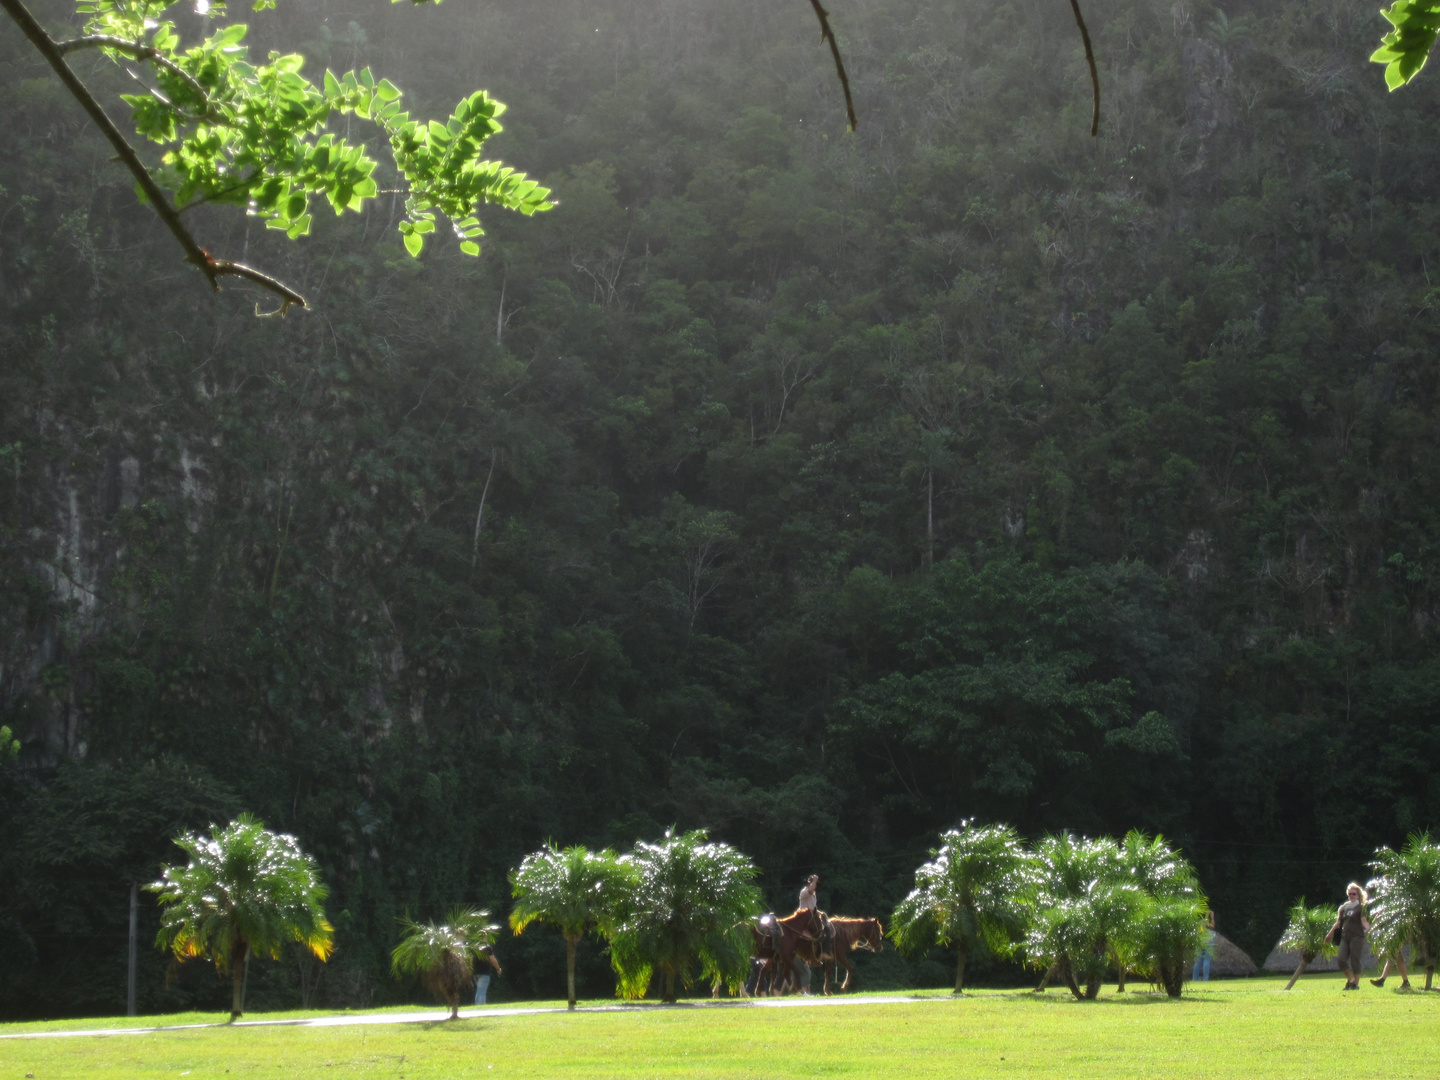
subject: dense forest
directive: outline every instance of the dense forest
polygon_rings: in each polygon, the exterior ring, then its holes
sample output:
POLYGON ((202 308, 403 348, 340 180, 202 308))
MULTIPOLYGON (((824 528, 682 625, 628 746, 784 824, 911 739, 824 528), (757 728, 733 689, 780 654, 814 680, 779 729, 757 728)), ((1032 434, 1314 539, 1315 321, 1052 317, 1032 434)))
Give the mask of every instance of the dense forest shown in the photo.
MULTIPOLYGON (((545 841, 616 846, 700 826, 756 859, 768 901, 785 911, 811 871, 831 912, 888 916, 941 831, 963 818, 1012 823, 1023 834, 1161 831, 1195 863, 1227 937, 1263 957, 1296 897, 1337 903, 1377 846, 1440 823, 1440 529, 1440 287, 1440 104, 1434 76, 1392 95, 1369 56, 1386 24, 1356 0, 1086 0, 1104 94, 1099 138, 1089 138, 1090 78, 1067 4, 836 0, 831 9, 861 118, 855 134, 809 5, 751 0, 456 0, 437 8, 293 0, 252 19, 251 47, 303 50, 312 75, 371 64, 432 114, 481 86, 509 105, 494 153, 553 187, 560 206, 530 219, 491 210, 479 260, 440 240, 411 260, 396 235, 393 197, 291 242, 236 213, 197 211, 196 234, 299 285, 313 310, 262 319, 274 298, 236 283, 216 297, 187 266, 75 103, 18 33, 0 34, 0 84, 9 103, 0 173, 0 717, 22 744, 0 779, 0 1012, 9 1016, 123 1009, 129 889, 180 856, 169 837, 247 811, 297 836, 323 867, 337 951, 322 975, 302 960, 256 968, 251 1001, 362 1004, 412 992, 386 976, 400 916, 430 917, 459 902, 508 911, 507 871, 545 841)), ((198 964, 167 972, 151 899, 142 903, 141 1009, 223 1002, 227 987, 198 964)), ((491 995, 563 992, 564 946, 538 930, 499 945, 507 970, 491 995)), ((884 955, 861 975, 944 983, 946 969, 884 955)), ((129 80, 97 55, 76 64, 113 105, 129 80)), ((581 994, 611 993, 608 965, 585 945, 581 994)), ((51 0, 33 10, 57 28, 74 10, 51 0)))

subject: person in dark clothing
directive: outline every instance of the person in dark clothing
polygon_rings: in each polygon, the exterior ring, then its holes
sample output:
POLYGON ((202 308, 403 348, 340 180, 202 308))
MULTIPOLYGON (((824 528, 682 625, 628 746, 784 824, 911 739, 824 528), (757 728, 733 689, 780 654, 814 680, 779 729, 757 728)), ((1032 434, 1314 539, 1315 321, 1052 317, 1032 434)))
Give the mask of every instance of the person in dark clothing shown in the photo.
POLYGON ((1365 941, 1370 925, 1365 910, 1368 899, 1364 889, 1357 883, 1353 882, 1347 886, 1347 901, 1338 907, 1336 924, 1330 930, 1330 939, 1338 944, 1337 963, 1346 973, 1347 979, 1344 990, 1358 990, 1365 941))

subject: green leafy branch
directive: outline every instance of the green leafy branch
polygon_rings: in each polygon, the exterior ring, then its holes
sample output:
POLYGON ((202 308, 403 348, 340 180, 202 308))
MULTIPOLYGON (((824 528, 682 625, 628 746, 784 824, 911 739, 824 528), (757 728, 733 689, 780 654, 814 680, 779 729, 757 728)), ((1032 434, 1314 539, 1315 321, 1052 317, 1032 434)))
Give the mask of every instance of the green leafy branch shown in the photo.
POLYGON ((1394 27, 1382 39, 1381 47, 1371 55, 1370 61, 1385 64, 1385 78, 1389 89, 1393 91, 1409 83, 1423 68, 1440 32, 1440 0, 1397 0, 1390 8, 1381 13, 1394 27))
MULTIPOLYGON (((204 272, 217 292, 222 275, 241 276, 280 295, 280 312, 306 303, 298 292, 253 268, 217 258, 201 247, 180 218, 188 210, 207 203, 238 205, 294 239, 310 233, 312 198, 325 197, 337 215, 358 210, 381 193, 374 176, 378 163, 365 147, 326 129, 333 117, 350 114, 375 123, 388 141, 406 198, 406 216, 398 225, 408 252, 417 257, 440 216, 447 219, 465 254, 479 255, 479 205, 488 202, 528 215, 551 208, 550 191, 510 167, 481 157, 484 141, 502 129, 496 120, 505 107, 480 90, 461 101, 446 123, 414 119, 402 109, 400 89, 366 69, 338 76, 327 70, 319 87, 302 75, 303 56, 272 52, 264 63, 253 63, 244 43, 246 24, 226 25, 196 44, 183 48, 175 24, 164 18, 173 0, 79 0, 76 11, 87 17, 81 37, 60 42, 50 37, 19 0, 0 1, 117 150, 118 159, 135 175, 139 197, 150 203, 185 251, 187 260, 204 272), (158 168, 149 168, 64 59, 69 52, 97 48, 116 62, 139 61, 149 67, 151 82, 141 93, 123 94, 136 133, 164 148, 158 168)), ((226 11, 222 3, 210 5, 206 15, 216 19, 226 11)), ((275 0, 254 0, 255 11, 273 7, 275 0)))

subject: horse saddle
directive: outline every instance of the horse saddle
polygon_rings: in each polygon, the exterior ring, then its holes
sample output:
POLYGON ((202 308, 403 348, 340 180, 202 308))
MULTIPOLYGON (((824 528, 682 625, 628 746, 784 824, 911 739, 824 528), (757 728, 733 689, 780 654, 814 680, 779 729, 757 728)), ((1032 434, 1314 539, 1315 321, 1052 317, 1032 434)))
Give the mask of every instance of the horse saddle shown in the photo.
POLYGON ((783 936, 783 932, 774 913, 765 913, 758 919, 758 927, 762 938, 768 938, 774 951, 779 952, 783 936))

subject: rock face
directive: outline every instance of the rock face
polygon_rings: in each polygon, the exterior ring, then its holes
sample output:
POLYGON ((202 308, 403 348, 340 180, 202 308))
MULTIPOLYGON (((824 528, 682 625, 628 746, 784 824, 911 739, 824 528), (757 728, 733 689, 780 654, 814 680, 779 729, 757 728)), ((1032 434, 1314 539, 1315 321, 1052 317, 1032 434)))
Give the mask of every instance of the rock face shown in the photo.
MULTIPOLYGON (((1290 951, 1281 951, 1278 942, 1264 961, 1263 968, 1267 971, 1293 975, 1300 962, 1300 954, 1290 951)), ((1324 958, 1317 957, 1306 968, 1306 972, 1337 972, 1339 968, 1335 956, 1324 958)), ((1367 942, 1363 951, 1362 970, 1378 969, 1379 965, 1367 942)))

